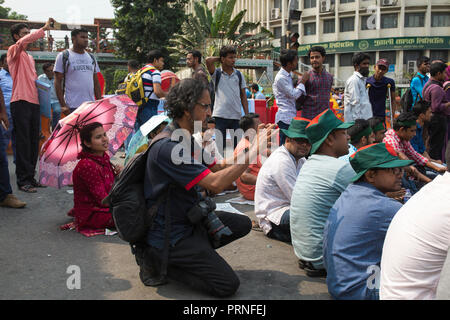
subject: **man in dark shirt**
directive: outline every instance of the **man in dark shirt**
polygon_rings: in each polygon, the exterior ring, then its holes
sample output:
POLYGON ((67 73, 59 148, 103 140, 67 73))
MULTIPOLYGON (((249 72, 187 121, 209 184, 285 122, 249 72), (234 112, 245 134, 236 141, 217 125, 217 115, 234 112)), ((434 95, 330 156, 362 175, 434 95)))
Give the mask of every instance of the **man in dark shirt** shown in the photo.
POLYGON ((395 99, 395 83, 393 79, 384 76, 387 72, 389 68, 389 62, 385 59, 380 59, 375 66, 375 74, 367 79, 367 83, 369 86, 369 98, 372 106, 373 116, 381 118, 384 120, 386 116, 386 100, 388 96, 388 86, 390 83, 391 97, 391 102, 393 109, 392 111, 395 112, 395 108, 396 104, 395 99))
MULTIPOLYGON (((184 283, 195 289, 201 290, 218 297, 230 296, 238 289, 240 282, 233 270, 214 250, 244 236, 251 230, 251 222, 248 217, 224 212, 215 212, 224 227, 225 233, 216 228, 212 230, 204 223, 212 219, 193 221, 192 211, 200 205, 213 203, 208 196, 208 192, 220 193, 243 173, 250 163, 256 162, 258 151, 264 153, 267 148, 262 137, 272 138, 279 130, 263 129, 258 136, 258 144, 254 143, 239 155, 219 163, 204 154, 204 150, 193 140, 194 125, 199 128, 205 125, 211 114, 211 100, 207 86, 203 82, 192 79, 186 79, 173 86, 167 97, 168 116, 174 121, 162 132, 169 136, 158 140, 151 146, 148 154, 144 185, 144 194, 148 209, 166 194, 169 200, 162 200, 157 210, 155 219, 147 237, 147 247, 135 255, 141 268, 140 277, 144 284, 152 286, 165 283, 165 279, 161 278, 165 271, 163 266, 167 262, 167 277, 184 283), (169 245, 165 244, 166 230, 170 230, 169 245), (170 229, 166 226, 166 218, 170 218, 170 229)), ((208 213, 212 212, 212 205, 207 208, 208 213)))

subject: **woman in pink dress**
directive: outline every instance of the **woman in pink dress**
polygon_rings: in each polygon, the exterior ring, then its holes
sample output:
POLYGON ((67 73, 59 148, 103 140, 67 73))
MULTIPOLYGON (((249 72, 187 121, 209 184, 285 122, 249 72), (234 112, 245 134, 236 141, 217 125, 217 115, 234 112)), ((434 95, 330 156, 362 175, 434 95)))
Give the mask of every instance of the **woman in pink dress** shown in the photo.
POLYGON ((105 233, 105 228, 114 228, 114 222, 108 206, 101 204, 102 200, 107 196, 111 189, 118 171, 114 165, 110 162, 110 158, 107 153, 109 141, 101 123, 95 122, 84 126, 80 131, 80 137, 82 149, 78 156, 79 161, 73 172, 74 204, 74 208, 67 214, 74 217, 74 226, 79 233, 89 236, 105 233))

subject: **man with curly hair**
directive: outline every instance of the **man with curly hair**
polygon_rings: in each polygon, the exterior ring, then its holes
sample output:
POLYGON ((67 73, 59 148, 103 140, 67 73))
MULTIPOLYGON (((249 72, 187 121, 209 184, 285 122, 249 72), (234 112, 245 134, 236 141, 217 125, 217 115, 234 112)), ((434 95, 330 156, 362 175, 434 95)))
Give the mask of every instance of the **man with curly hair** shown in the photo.
POLYGON ((241 282, 230 266, 215 250, 246 235, 251 229, 251 221, 247 216, 220 212, 214 213, 215 205, 208 195, 210 191, 216 194, 221 192, 244 173, 250 163, 255 162, 259 152, 264 152, 267 148, 263 136, 270 140, 279 130, 270 131, 273 127, 261 130, 258 136, 238 157, 241 161, 236 162, 237 158, 226 159, 220 162, 202 160, 203 150, 193 139, 194 125, 207 126, 207 120, 211 115, 211 101, 208 88, 203 82, 192 79, 185 79, 175 85, 168 94, 166 110, 173 121, 153 141, 148 154, 144 185, 144 194, 148 208, 152 208, 156 203, 156 215, 144 245, 136 248, 136 258, 139 265, 141 281, 148 286, 154 286, 166 283, 166 276, 217 297, 226 297, 235 293, 241 282))

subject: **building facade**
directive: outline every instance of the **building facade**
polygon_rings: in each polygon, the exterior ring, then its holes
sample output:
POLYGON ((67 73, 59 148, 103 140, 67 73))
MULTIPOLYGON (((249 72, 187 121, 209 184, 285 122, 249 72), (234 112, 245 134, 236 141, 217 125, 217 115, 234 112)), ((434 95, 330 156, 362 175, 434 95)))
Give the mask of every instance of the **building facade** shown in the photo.
MULTIPOLYGON (((259 22, 276 36, 273 43, 279 53, 282 35, 299 32, 299 53, 304 63, 308 64, 306 53, 312 45, 323 45, 327 51, 326 63, 331 73, 335 75, 337 85, 341 85, 353 72, 351 61, 352 55, 360 50, 369 53, 373 64, 380 58, 386 58, 391 64, 388 76, 393 78, 399 83, 406 83, 409 76, 416 71, 415 60, 420 56, 425 55, 435 59, 449 60, 450 44, 450 0, 444 0, 257 0, 237 0, 234 14, 242 10, 247 10, 244 21, 259 22), (301 12, 300 20, 290 19, 292 8, 301 12)), ((214 11, 219 0, 208 0, 207 4, 214 11)))

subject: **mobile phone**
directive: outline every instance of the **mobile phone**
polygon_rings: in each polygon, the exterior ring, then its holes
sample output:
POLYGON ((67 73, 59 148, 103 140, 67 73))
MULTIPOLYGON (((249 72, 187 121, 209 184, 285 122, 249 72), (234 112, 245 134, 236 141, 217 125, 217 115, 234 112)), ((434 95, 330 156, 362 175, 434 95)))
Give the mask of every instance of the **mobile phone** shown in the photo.
POLYGON ((60 30, 61 28, 61 24, 55 21, 52 21, 50 24, 51 27, 56 30, 60 30))

